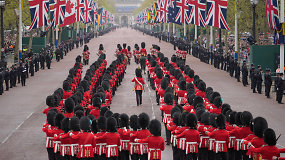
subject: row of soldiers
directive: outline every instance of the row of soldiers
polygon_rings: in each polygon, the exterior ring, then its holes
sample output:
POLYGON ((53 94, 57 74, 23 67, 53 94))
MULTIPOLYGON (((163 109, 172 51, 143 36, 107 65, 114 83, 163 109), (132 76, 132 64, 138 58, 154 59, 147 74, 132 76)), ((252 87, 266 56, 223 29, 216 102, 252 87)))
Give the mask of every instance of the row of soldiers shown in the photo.
MULTIPOLYGON (((203 62, 213 65, 215 68, 223 70, 229 72, 230 76, 235 78, 239 83, 241 77, 243 86, 245 86, 249 85, 248 78, 251 80, 251 85, 250 85, 253 92, 253 93, 257 93, 262 94, 262 90, 263 84, 261 83, 264 83, 265 89, 265 96, 270 99, 270 93, 271 89, 273 82, 272 84, 271 70, 267 68, 264 74, 260 65, 258 65, 256 69, 255 64, 251 64, 250 68, 248 69, 246 61, 245 61, 241 64, 232 56, 229 53, 225 55, 217 51, 211 52, 206 50, 205 48, 198 45, 193 45, 192 48, 192 54, 203 62)), ((282 80, 282 73, 277 73, 277 77, 275 80, 276 100, 279 104, 283 104, 282 102, 283 92, 285 88, 284 84, 282 80)))
POLYGON ((166 135, 166 141, 168 145, 172 144, 173 154, 173 159, 184 160, 184 159, 197 160, 229 160, 266 159, 272 159, 280 156, 280 152, 284 153, 284 149, 278 149, 276 146, 278 138, 277 138, 274 130, 268 127, 267 121, 262 117, 253 118, 252 114, 247 111, 239 112, 232 110, 230 105, 223 102, 221 95, 210 87, 206 87, 206 83, 188 66, 181 63, 182 60, 173 55, 170 62, 161 52, 158 57, 154 56, 147 63, 148 70, 150 77, 154 83, 157 94, 159 98, 157 99, 160 103, 160 110, 164 112, 162 118, 165 125, 166 135))

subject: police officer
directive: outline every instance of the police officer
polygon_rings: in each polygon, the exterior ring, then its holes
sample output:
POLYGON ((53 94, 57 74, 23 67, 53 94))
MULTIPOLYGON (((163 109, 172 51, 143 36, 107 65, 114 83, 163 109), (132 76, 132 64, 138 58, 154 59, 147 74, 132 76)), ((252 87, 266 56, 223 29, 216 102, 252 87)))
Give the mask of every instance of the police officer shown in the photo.
POLYGON ((247 86, 248 84, 248 71, 247 67, 246 62, 244 62, 242 68, 242 82, 244 86, 247 86))
POLYGON ((34 61, 33 59, 30 63, 29 67, 30 67, 29 71, 32 77, 33 75, 34 77, 34 61))
POLYGON ((3 88, 4 75, 3 70, 4 69, 0 68, 0 95, 2 95, 4 91, 3 88))
POLYGON ((266 72, 264 76, 265 91, 265 96, 268 98, 270 98, 270 93, 272 82, 271 74, 271 70, 268 68, 267 67, 266 72))
POLYGON ((27 72, 26 68, 22 63, 20 67, 21 73, 21 82, 22 86, 25 86, 26 78, 26 72, 27 72))
POLYGON ((45 64, 45 59, 44 54, 45 52, 43 47, 42 50, 40 54, 40 68, 44 70, 45 69, 45 65, 44 62, 45 64))
POLYGON ((45 58, 46 64, 48 69, 50 69, 51 62, 51 58, 49 54, 50 53, 46 53, 45 58))
POLYGON ((237 80, 237 82, 240 82, 240 65, 241 64, 237 63, 235 71, 235 77, 237 80))
POLYGON ((4 74, 4 78, 6 87, 6 91, 10 90, 9 89, 9 83, 10 77, 10 73, 8 68, 6 68, 6 70, 4 74))
POLYGON ((262 70, 260 65, 259 64, 257 71, 256 78, 257 82, 256 80, 257 90, 259 94, 263 94, 261 93, 262 91, 262 80, 263 82, 262 75, 262 70))
MULTIPOLYGON (((39 71, 39 61, 40 61, 37 54, 36 56, 35 54, 34 58, 35 72, 39 71)), ((26 67, 27 69, 27 66, 26 67)), ((27 70, 27 72, 28 72, 28 71, 27 70)))
POLYGON ((276 101, 280 104, 285 104, 281 102, 283 101, 282 100, 284 92, 284 84, 282 79, 283 75, 283 73, 279 73, 278 72, 277 77, 275 81, 276 93, 276 101))
POLYGON ((253 76, 255 71, 255 67, 254 64, 251 64, 250 73, 249 77, 251 81, 251 89, 253 89, 253 85, 252 80, 253 82, 253 76))

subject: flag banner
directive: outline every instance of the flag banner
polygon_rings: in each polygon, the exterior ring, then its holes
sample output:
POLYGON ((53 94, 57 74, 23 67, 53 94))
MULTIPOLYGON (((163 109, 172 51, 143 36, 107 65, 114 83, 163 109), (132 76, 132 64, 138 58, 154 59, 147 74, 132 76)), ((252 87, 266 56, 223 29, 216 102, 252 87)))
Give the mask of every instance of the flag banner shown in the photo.
POLYGON ((50 0, 50 4, 49 5, 50 9, 51 23, 52 25, 50 26, 55 26, 61 24, 63 24, 64 23, 66 7, 66 0, 50 0))
POLYGON ((73 23, 76 22, 76 13, 75 9, 76 5, 76 0, 66 0, 65 14, 64 23, 60 26, 62 27, 73 23))
POLYGON ((198 26, 206 27, 205 18, 205 9, 206 5, 205 0, 190 0, 188 1, 189 5, 189 14, 190 12, 189 16, 185 17, 187 18, 187 23, 189 24, 191 24, 189 23, 194 24, 198 26))
POLYGON ((29 0, 29 5, 31 17, 31 24, 29 28, 29 30, 42 27, 43 26, 48 26, 49 24, 48 14, 49 12, 49 0, 29 0))

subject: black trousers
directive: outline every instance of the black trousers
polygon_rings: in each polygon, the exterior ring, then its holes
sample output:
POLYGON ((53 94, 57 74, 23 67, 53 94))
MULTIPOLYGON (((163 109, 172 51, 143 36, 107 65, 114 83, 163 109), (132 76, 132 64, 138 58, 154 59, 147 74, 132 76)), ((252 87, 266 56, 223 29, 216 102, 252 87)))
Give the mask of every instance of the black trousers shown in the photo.
POLYGON ((199 148, 199 152, 198 156, 199 160, 208 160, 208 148, 199 148))
POLYGON ((21 82, 22 86, 25 86, 26 79, 25 75, 23 76, 21 76, 21 82))
POLYGON ((22 75, 18 75, 17 77, 18 79, 18 83, 20 83, 20 76, 22 75))
POLYGON ((261 95, 262 89, 262 82, 257 82, 257 89, 258 93, 260 93, 261 95))
POLYGON ((228 159, 231 160, 235 160, 235 152, 233 148, 228 148, 228 159))
POLYGON ((170 144, 171 134, 172 133, 168 130, 167 129, 167 124, 165 123, 164 122, 166 134, 166 140, 167 144, 170 144))
POLYGON ((47 148, 48 156, 49 160, 55 160, 55 156, 53 148, 47 148))
POLYGON ((179 151, 177 147, 172 147, 173 151, 173 160, 177 160, 176 159, 178 160, 179 158, 179 151))
POLYGON ((186 154, 184 150, 178 149, 179 150, 179 154, 180 160, 185 160, 186 158, 186 154))
POLYGON ((277 100, 279 104, 280 103, 282 102, 283 94, 283 90, 277 90, 276 93, 276 102, 277 100))
POLYGON ((244 86, 248 85, 247 78, 248 77, 242 76, 242 82, 244 86))
POLYGON ((48 62, 47 63, 47 68, 50 69, 50 64, 52 63, 48 62))
POLYGON ((139 159, 142 160, 147 160, 148 158, 148 154, 142 154, 144 155, 139 155, 139 159))
POLYGON ((129 160, 129 151, 121 151, 120 150, 119 155, 120 160, 129 160))
POLYGON ((4 91, 3 86, 3 81, 1 81, 0 84, 0 93, 1 95, 4 91))
POLYGON ((131 156, 131 160, 138 160, 139 159, 139 155, 138 154, 134 154, 132 155, 131 156))
POLYGON ((136 96, 137 106, 141 105, 142 103, 142 90, 136 90, 136 96))
POLYGON ((9 80, 5 80, 6 89, 8 92, 9 88, 9 80))
POLYGON ((197 154, 195 153, 191 153, 186 155, 186 160, 197 160, 197 154))

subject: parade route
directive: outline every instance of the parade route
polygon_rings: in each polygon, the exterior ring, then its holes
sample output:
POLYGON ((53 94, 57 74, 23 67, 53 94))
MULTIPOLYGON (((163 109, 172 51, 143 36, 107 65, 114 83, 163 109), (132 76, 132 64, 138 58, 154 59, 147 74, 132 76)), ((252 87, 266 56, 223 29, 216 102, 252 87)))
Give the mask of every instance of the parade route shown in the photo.
MULTIPOLYGON (((0 144, 0 159, 11 160, 47 160, 48 158, 45 146, 45 135, 42 131, 42 126, 45 122, 45 115, 41 113, 46 106, 45 101, 46 97, 59 87, 62 87, 62 83, 67 76, 69 70, 74 64, 76 56, 82 53, 83 47, 71 51, 59 62, 53 61, 50 71, 46 69, 36 73, 34 77, 27 78, 26 87, 21 87, 18 83, 16 88, 14 88, 0 96, 0 144)), ((276 135, 283 134, 278 141, 279 147, 285 146, 285 128, 283 124, 285 123, 284 115, 285 111, 285 105, 280 105, 273 99, 268 99, 263 95, 254 93, 250 90, 250 86, 245 87, 240 83, 236 82, 236 79, 230 77, 227 72, 219 70, 208 64, 203 63, 198 59, 188 54, 186 64, 190 65, 205 83, 216 91, 220 92, 224 102, 230 104, 233 110, 240 111, 250 111, 254 117, 261 116, 267 120, 270 128, 272 128, 276 131, 276 135)), ((155 91, 148 87, 149 83, 146 78, 147 76, 143 74, 146 84, 143 94, 143 104, 140 106, 136 106, 135 92, 133 90, 133 84, 131 81, 135 74, 135 70, 138 66, 132 58, 131 64, 127 66, 126 75, 112 100, 111 109, 112 113, 125 113, 129 115, 136 114, 143 112, 147 113, 151 118, 155 118, 161 120, 161 113, 155 101, 155 91)), ((91 53, 89 65, 99 57, 96 54, 98 50, 99 44, 103 44, 106 51, 108 66, 115 58, 115 50, 118 43, 126 43, 133 49, 135 43, 139 45, 145 41, 147 52, 153 43, 159 45, 162 53, 169 57, 175 53, 171 44, 163 41, 159 42, 156 38, 144 35, 140 32, 127 28, 121 28, 100 37, 92 39, 88 44, 91 53)), ((162 154, 162 160, 172 159, 172 151, 171 146, 166 146, 165 150, 162 154)), ((162 127, 162 137, 165 138, 165 132, 163 124, 162 127)), ((84 66, 84 72, 90 66, 84 66)))

